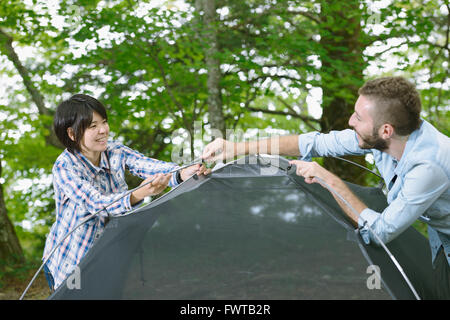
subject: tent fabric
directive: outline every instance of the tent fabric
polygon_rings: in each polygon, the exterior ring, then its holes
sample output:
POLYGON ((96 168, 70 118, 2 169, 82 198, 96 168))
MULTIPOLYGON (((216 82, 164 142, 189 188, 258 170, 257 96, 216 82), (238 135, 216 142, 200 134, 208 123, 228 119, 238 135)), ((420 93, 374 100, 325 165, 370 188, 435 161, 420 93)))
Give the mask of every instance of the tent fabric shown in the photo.
MULTIPOLYGON (((280 157, 250 156, 227 164, 208 176, 193 177, 159 198, 129 214, 111 218, 103 233, 80 263, 78 273, 71 276, 48 298, 55 299, 306 299, 414 299, 414 295, 395 265, 381 247, 365 244, 330 193, 319 184, 307 184, 290 168, 287 160, 280 157), (373 269, 378 268, 381 278, 379 287, 373 269)), ((411 227, 387 245, 418 292, 429 292, 432 272, 430 247, 426 238, 411 227)), ((385 196, 380 189, 347 184, 373 210, 382 211, 387 205, 385 196)))

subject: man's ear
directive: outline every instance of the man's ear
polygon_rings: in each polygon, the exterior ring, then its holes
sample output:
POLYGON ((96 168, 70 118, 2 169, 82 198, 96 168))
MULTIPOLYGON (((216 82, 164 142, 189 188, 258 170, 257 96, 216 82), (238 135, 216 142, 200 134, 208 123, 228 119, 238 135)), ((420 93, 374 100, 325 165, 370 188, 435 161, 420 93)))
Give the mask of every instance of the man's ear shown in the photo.
POLYGON ((386 123, 381 126, 379 130, 379 136, 384 139, 386 139, 391 138, 394 134, 394 127, 390 124, 386 123))
POLYGON ((67 127, 67 133, 69 137, 72 141, 75 141, 75 137, 74 133, 73 128, 69 127, 68 129, 67 127))

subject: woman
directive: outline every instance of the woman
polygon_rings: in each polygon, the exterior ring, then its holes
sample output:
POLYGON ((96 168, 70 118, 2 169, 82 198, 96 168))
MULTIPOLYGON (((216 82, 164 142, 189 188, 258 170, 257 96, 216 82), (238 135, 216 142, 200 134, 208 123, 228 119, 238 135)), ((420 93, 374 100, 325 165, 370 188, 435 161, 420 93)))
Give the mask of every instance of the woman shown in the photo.
POLYGON ((109 130, 106 111, 103 105, 96 99, 87 95, 77 94, 58 105, 54 118, 54 127, 57 137, 66 148, 57 159, 52 169, 56 208, 56 220, 51 229, 46 241, 43 258, 45 260, 57 244, 87 216, 102 210, 96 217, 91 219, 70 235, 56 250, 43 267, 51 290, 56 289, 73 271, 104 229, 106 218, 110 215, 119 215, 138 207, 145 197, 161 193, 169 184, 172 188, 194 174, 208 174, 204 166, 196 165, 184 169, 172 174, 166 174, 176 168, 176 164, 148 158, 116 141, 108 141, 109 130), (125 168, 133 174, 145 179, 141 185, 152 182, 126 196, 128 189, 125 179, 125 168))

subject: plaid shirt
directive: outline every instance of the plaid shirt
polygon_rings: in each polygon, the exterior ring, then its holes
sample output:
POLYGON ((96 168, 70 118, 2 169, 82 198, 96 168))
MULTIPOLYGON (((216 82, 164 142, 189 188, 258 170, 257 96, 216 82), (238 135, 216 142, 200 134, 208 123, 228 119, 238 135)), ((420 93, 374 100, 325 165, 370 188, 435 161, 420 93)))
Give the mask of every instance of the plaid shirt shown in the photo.
MULTIPOLYGON (((70 153, 67 149, 57 158, 52 170, 56 207, 56 219, 47 237, 43 257, 44 261, 56 245, 87 216, 102 209, 124 195, 129 190, 125 180, 125 169, 127 168, 131 173, 144 179, 156 173, 167 173, 178 166, 174 164, 149 158, 117 142, 110 141, 106 151, 102 152, 99 167, 94 166, 81 152, 70 153)), ((137 207, 140 203, 133 207, 130 203, 130 194, 107 208, 96 217, 91 219, 68 237, 56 250, 47 263, 48 268, 53 276, 56 288, 67 278, 92 246, 95 239, 99 237, 105 226, 105 218, 109 215, 121 215, 137 207)), ((172 187, 177 185, 176 176, 174 173, 168 185, 172 187)))

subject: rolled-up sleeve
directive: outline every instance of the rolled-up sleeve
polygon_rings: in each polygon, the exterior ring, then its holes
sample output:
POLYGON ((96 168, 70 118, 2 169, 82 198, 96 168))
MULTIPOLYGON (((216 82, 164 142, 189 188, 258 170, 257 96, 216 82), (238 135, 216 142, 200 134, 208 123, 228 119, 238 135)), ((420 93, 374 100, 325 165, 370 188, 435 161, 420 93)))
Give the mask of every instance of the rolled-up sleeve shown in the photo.
MULTIPOLYGON (((147 157, 140 153, 127 147, 122 145, 121 150, 126 157, 126 165, 129 169, 131 173, 144 179, 145 179, 155 174, 162 173, 167 173, 179 167, 175 163, 167 162, 147 157)), ((176 177, 176 173, 173 173, 169 182, 169 187, 174 187, 178 185, 176 177)))
POLYGON ((314 157, 323 157, 328 156, 328 157, 348 155, 363 155, 371 152, 371 149, 361 149, 359 146, 355 131, 350 129, 339 131, 332 131, 326 134, 316 132, 312 132, 300 135, 298 140, 301 159, 305 161, 309 161, 314 157))
POLYGON ((360 228, 360 234, 364 241, 368 244, 372 241, 376 244, 380 244, 376 236, 384 243, 391 241, 407 228, 429 208, 449 186, 449 181, 447 176, 441 168, 433 164, 425 162, 417 165, 410 170, 405 176, 403 184, 399 194, 381 214, 368 208, 361 212, 358 223, 360 228))

